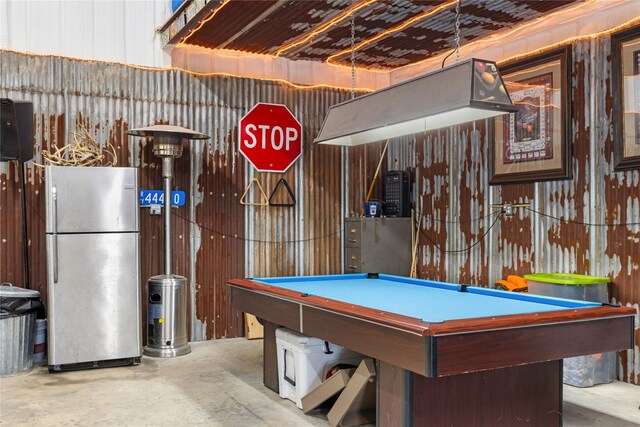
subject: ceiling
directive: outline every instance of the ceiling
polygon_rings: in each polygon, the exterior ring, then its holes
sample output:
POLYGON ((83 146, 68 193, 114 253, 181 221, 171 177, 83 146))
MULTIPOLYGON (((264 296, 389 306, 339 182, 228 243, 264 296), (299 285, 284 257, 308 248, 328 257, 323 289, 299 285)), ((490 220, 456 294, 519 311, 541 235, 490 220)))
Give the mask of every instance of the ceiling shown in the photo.
MULTIPOLYGON (((166 38, 167 44, 196 46, 279 56, 294 60, 309 60, 351 66, 351 10, 355 9, 354 43, 355 47, 354 61, 356 67, 385 70, 396 69, 452 50, 455 45, 456 0, 434 0, 430 1, 408 0, 306 0, 302 1, 252 0, 211 0, 197 9, 198 2, 188 0, 163 27, 173 29, 166 38)), ((579 0, 461 0, 459 17, 461 45, 530 22, 585 1, 579 0)))

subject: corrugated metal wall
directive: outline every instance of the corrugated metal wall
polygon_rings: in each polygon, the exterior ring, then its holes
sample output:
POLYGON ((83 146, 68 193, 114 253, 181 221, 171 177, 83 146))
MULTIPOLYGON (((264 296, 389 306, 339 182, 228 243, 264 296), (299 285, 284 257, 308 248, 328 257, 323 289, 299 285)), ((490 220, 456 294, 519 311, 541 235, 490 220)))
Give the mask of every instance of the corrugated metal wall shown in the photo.
MULTIPOLYGON (((569 272, 611 278, 610 301, 638 308, 640 301, 640 226, 591 226, 582 224, 620 224, 640 222, 640 171, 613 172, 613 164, 610 36, 573 44, 572 109, 572 180, 494 186, 489 185, 487 132, 484 122, 443 129, 414 137, 409 141, 392 141, 386 159, 388 169, 406 169, 411 171, 416 182, 417 208, 422 217, 418 264, 419 277, 486 286, 510 274, 522 275, 533 272, 569 272), (492 204, 529 202, 542 215, 526 209, 519 209, 514 216, 498 218, 492 204)), ((640 384, 640 323, 636 320, 635 349, 621 352, 619 375, 625 381, 640 384)), ((349 177, 351 183, 372 175, 376 165, 366 157, 379 155, 380 147, 373 145, 350 160, 353 165, 365 164, 364 172, 354 166, 349 177)), ((362 192, 360 188, 351 186, 350 211, 358 208, 362 192)))
MULTIPOLYGON (((311 143, 319 128, 328 107, 349 97, 349 91, 318 89, 303 90, 272 82, 226 77, 198 77, 177 71, 149 71, 113 64, 84 62, 61 58, 0 52, 0 96, 33 101, 36 132, 35 162, 42 163, 41 150, 71 142, 71 133, 84 125, 103 146, 107 141, 115 146, 119 157, 118 165, 140 167, 140 189, 162 189, 161 163, 144 139, 127 137, 126 130, 153 123, 168 123, 188 127, 212 135, 212 140, 192 142, 175 164, 175 189, 187 191, 188 203, 183 207, 173 209, 172 230, 174 272, 189 278, 191 307, 189 319, 192 339, 197 340, 241 335, 241 319, 232 318, 227 300, 226 281, 233 277, 336 273, 340 272, 341 212, 341 150, 336 147, 314 147, 311 143), (264 207, 242 206, 239 201, 254 171, 237 151, 237 122, 258 101, 286 104, 302 124, 304 130, 303 155, 286 174, 255 174, 269 195, 281 177, 285 177, 298 201, 294 207, 264 207)), ((0 164, 0 260, 2 279, 19 285, 23 282, 20 195, 16 161, 0 164)), ((27 175, 28 220, 30 241, 31 285, 46 297, 44 233, 44 192, 42 171, 29 161, 27 175)), ((163 224, 161 216, 151 216, 146 208, 141 210, 141 276, 145 282, 149 276, 163 273, 163 224)))
MULTIPOLYGON (((173 211, 175 272, 189 277, 192 303, 191 334, 192 340, 237 336, 241 322, 229 313, 224 282, 231 277, 337 273, 341 264, 341 215, 359 213, 385 143, 350 148, 345 156, 341 148, 311 145, 328 106, 348 98, 348 91, 295 89, 276 83, 226 77, 198 77, 174 71, 144 71, 121 66, 2 52, 0 56, 0 95, 34 101, 37 146, 35 161, 42 162, 40 150, 69 141, 68 133, 84 122, 102 143, 108 140, 117 146, 121 165, 140 166, 141 188, 161 188, 160 163, 143 140, 126 137, 126 129, 161 121, 193 128, 212 135, 212 141, 195 142, 176 163, 176 188, 188 192, 188 205, 173 211), (256 173, 237 151, 236 122, 258 101, 286 104, 304 126, 303 156, 285 175, 256 173), (269 195, 282 176, 288 181, 297 200, 296 207, 241 206, 238 201, 251 177, 257 177, 269 195), (349 194, 341 194, 342 183, 348 183, 349 194)), ((542 183, 488 186, 487 131, 481 122, 391 141, 372 197, 382 197, 381 178, 387 169, 410 169, 415 176, 417 208, 422 217, 418 269, 419 277, 485 285, 509 274, 537 271, 561 271, 610 276, 612 301, 638 307, 640 296, 640 227, 592 227, 568 223, 566 219, 586 223, 638 222, 640 215, 639 171, 613 172, 611 131, 610 44, 608 36, 573 45, 573 180, 542 183), (528 202, 541 213, 564 219, 557 220, 521 209, 515 216, 496 219, 491 203, 528 202), (464 249, 480 240, 469 252, 464 249)), ((19 185, 15 163, 0 163, 0 258, 3 280, 22 282, 19 185)), ((39 170, 29 166, 27 191, 33 287, 45 293, 43 185, 39 170)), ((142 278, 160 273, 162 262, 162 219, 141 212, 142 278)), ((640 383, 640 351, 622 352, 620 375, 626 381, 640 383)), ((636 331, 636 343, 640 343, 640 332, 636 331)))

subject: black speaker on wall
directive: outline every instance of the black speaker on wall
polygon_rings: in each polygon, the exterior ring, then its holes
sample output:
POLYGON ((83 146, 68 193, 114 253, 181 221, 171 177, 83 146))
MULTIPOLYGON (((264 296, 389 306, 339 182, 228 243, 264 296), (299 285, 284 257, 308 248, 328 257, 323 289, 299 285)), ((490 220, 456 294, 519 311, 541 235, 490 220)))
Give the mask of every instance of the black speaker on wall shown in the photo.
POLYGON ((33 121, 33 105, 31 101, 13 100, 6 98, 0 98, 0 161, 19 160, 23 163, 32 159, 33 155, 34 134, 33 121))
POLYGON ((410 199, 411 193, 411 182, 409 173, 405 171, 395 170, 386 172, 384 179, 384 212, 385 216, 400 217, 409 217, 411 210, 411 203, 410 199))

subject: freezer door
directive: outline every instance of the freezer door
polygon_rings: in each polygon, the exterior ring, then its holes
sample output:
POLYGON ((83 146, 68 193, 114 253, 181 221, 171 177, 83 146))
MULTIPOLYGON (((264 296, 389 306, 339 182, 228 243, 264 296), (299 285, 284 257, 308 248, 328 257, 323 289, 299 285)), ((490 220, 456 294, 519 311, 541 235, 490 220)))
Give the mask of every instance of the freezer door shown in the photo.
POLYGON ((46 211, 46 233, 81 233, 138 231, 138 206, 139 200, 136 168, 104 167, 77 167, 45 166, 46 195, 45 199, 46 211))
POLYGON ((136 357, 142 354, 138 252, 138 233, 123 233, 119 234, 93 234, 47 235, 48 321, 48 364, 55 365, 136 357), (57 275, 54 279, 54 271, 57 267, 57 275))

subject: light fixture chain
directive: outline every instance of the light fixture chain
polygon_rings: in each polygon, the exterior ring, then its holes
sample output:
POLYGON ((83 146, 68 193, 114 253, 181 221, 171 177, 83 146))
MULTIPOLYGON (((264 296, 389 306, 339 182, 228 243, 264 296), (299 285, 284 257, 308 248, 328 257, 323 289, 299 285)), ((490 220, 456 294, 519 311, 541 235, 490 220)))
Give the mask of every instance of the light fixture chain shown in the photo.
POLYGON ((458 0, 456 4, 455 13, 456 11, 455 24, 455 37, 454 37, 456 53, 456 63, 459 62, 460 56, 460 6, 461 0, 458 0))
POLYGON ((351 13, 351 99, 355 98, 355 47, 354 49, 355 43, 355 14, 353 10, 351 13))

